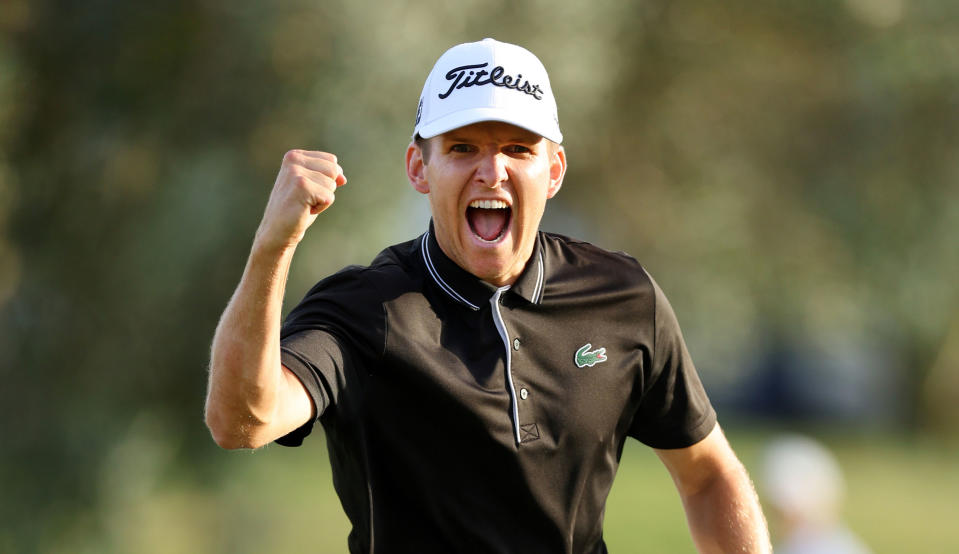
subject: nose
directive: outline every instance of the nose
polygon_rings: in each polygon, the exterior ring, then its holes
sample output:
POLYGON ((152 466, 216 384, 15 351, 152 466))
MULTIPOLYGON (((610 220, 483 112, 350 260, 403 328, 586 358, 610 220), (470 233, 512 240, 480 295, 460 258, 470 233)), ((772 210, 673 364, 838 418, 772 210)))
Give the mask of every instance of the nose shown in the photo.
POLYGON ((477 181, 491 188, 495 188, 508 179, 507 164, 508 160, 506 156, 499 152, 493 152, 483 156, 480 160, 475 172, 475 177, 477 181))

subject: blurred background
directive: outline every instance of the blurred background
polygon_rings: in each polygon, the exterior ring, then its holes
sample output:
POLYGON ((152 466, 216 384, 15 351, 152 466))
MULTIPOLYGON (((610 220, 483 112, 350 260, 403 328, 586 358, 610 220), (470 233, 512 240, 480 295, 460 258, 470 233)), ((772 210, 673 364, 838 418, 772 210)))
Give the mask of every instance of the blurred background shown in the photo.
MULTIPOLYGON (((154 6, 118 1, 3 0, 0 4, 0 407, 0 552, 343 552, 348 528, 331 485, 322 433, 298 450, 272 446, 253 452, 222 452, 210 439, 202 420, 209 346, 215 325, 235 286, 283 153, 294 146, 336 152, 350 181, 298 251, 287 291, 287 309, 319 278, 350 263, 367 263, 383 246, 412 238, 427 228, 428 205, 406 182, 403 159, 423 81, 436 58, 450 45, 491 36, 533 49, 550 71, 571 166, 562 191, 549 205, 543 227, 633 254, 650 270, 671 299, 696 362, 732 442, 756 480, 778 543, 789 527, 774 514, 764 459, 781 433, 803 433, 831 451, 846 480, 839 518, 875 552, 959 552, 959 184, 959 5, 952 0, 612 1, 427 1, 382 3, 365 0, 246 2, 175 0, 154 6)), ((648 449, 632 442, 625 453, 607 514, 606 537, 613 552, 691 552, 681 509, 668 475, 648 449)))

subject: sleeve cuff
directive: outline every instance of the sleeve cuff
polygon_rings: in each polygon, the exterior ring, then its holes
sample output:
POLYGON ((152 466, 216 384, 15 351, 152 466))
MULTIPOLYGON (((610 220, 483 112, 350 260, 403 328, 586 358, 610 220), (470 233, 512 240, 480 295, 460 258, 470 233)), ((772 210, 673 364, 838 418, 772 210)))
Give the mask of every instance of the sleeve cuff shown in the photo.
MULTIPOLYGON (((326 405, 326 398, 314 372, 304 360, 293 351, 285 347, 281 347, 281 363, 292 372, 302 383, 310 396, 318 414, 322 413, 326 405)), ((302 426, 279 438, 275 442, 281 446, 295 447, 300 446, 304 440, 311 432, 316 419, 315 418, 308 421, 302 426)))
POLYGON ((676 429, 672 432, 641 441, 646 445, 659 450, 686 448, 695 444, 706 438, 715 427, 717 423, 717 418, 715 410, 711 408, 703 415, 698 423, 690 427, 681 429, 676 429))

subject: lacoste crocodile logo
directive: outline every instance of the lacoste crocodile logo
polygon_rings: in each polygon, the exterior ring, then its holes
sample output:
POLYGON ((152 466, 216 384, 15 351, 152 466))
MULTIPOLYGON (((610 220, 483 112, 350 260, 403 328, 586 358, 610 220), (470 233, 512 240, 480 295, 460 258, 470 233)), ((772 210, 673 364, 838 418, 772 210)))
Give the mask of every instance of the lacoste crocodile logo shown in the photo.
POLYGON ((606 348, 599 348, 593 351, 589 351, 592 347, 591 343, 587 343, 576 351, 574 360, 577 367, 581 368, 588 367, 592 367, 597 364, 607 361, 606 352, 606 348))

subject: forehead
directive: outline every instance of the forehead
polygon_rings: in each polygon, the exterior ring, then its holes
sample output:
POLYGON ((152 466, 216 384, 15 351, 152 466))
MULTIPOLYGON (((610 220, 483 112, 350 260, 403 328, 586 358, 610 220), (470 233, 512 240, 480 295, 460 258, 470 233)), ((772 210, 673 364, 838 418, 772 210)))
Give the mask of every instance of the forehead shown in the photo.
POLYGON ((457 128, 437 136, 436 138, 442 141, 474 140, 482 140, 500 142, 516 142, 533 144, 546 140, 540 135, 520 127, 507 123, 495 121, 485 121, 457 128))

